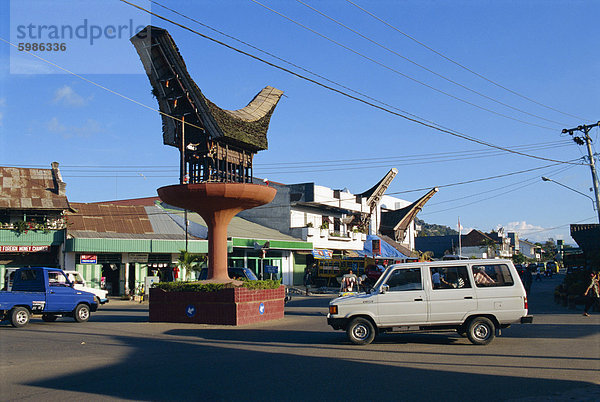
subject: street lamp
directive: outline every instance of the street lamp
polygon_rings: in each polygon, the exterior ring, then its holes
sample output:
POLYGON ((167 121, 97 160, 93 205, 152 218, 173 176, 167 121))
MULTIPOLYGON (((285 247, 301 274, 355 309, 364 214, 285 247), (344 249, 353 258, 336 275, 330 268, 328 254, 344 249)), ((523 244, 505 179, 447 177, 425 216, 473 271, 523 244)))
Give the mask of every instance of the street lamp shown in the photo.
POLYGON ((594 211, 595 210, 597 210, 594 199, 590 196, 577 190, 558 182, 552 179, 543 176, 541 177, 543 181, 552 182, 557 184, 570 190, 575 192, 588 198, 592 201, 594 211))

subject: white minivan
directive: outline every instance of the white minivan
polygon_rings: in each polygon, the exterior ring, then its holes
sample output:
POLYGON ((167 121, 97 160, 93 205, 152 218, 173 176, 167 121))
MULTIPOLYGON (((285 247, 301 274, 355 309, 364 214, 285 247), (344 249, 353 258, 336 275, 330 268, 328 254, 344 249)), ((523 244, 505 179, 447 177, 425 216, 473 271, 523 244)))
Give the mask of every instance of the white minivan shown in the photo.
POLYGON ((367 293, 336 298, 329 303, 328 324, 336 330, 345 330, 351 342, 358 344, 370 344, 377 333, 385 332, 442 331, 454 330, 467 337, 473 344, 485 345, 494 340, 496 329, 506 328, 514 323, 532 323, 533 317, 528 314, 526 292, 511 260, 487 259, 478 260, 440 261, 398 264, 388 267, 371 290, 367 293))

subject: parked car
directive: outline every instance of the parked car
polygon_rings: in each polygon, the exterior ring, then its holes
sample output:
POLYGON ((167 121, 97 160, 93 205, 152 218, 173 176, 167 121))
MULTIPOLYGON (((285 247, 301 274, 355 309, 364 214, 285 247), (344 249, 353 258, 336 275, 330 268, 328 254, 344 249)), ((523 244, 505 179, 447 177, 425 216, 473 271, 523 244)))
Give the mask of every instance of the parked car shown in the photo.
POLYGON ((68 278, 73 284, 74 288, 94 294, 96 297, 98 304, 104 304, 109 301, 107 297, 108 291, 106 290, 94 288, 87 286, 86 282, 78 271, 68 270, 64 271, 68 278))
MULTIPOLYGON (((228 267, 228 274, 231 279, 255 281, 259 279, 256 276, 253 271, 248 268, 244 267, 228 267)), ((199 275, 198 280, 206 280, 208 275, 208 268, 202 268, 199 275)), ((292 299, 292 295, 287 286, 285 288, 285 297, 284 302, 286 303, 292 299)))
MULTIPOLYGON (((228 274, 231 279, 247 280, 254 281, 259 279, 256 276, 253 271, 248 268, 242 267, 228 267, 228 274)), ((202 268, 199 275, 198 280, 206 280, 208 275, 208 268, 202 268)))
POLYGON ((528 304, 525 289, 511 261, 499 259, 444 261, 396 264, 389 266, 369 293, 335 298, 330 302, 327 323, 335 330, 344 330, 352 344, 367 344, 373 341, 377 333, 452 330, 466 336, 473 344, 486 345, 494 339, 496 329, 509 327, 513 323, 532 323, 533 317, 528 314, 528 304))
POLYGON ((0 291, 0 321, 8 319, 14 327, 22 327, 28 324, 33 314, 41 314, 44 322, 53 322, 59 317, 72 317, 77 322, 89 321, 90 313, 97 310, 98 305, 93 294, 73 288, 71 283, 62 270, 56 268, 36 267, 34 268, 21 268, 15 272, 12 291, 0 291))
POLYGON ((2 289, 2 290, 7 291, 11 291, 15 273, 20 268, 16 268, 12 267, 14 268, 6 268, 4 278, 4 285, 2 289))

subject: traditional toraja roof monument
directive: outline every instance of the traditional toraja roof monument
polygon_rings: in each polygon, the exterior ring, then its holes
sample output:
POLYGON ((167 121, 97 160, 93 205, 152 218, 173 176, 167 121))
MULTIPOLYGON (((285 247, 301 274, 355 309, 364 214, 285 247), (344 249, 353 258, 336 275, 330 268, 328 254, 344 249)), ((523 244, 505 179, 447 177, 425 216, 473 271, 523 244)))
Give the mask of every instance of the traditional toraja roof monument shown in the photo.
POLYGON ((227 270, 227 227, 230 221, 238 212, 271 202, 277 190, 267 186, 252 184, 253 171, 252 166, 253 155, 258 151, 268 149, 267 132, 271 116, 283 92, 267 85, 245 108, 233 111, 221 109, 205 97, 190 76, 174 41, 166 30, 152 26, 148 26, 130 39, 141 59, 153 89, 152 93, 157 99, 162 116, 164 144, 176 147, 180 150, 181 162, 180 184, 159 188, 158 193, 161 199, 167 203, 199 213, 208 225, 209 257, 208 280, 229 281, 227 270))

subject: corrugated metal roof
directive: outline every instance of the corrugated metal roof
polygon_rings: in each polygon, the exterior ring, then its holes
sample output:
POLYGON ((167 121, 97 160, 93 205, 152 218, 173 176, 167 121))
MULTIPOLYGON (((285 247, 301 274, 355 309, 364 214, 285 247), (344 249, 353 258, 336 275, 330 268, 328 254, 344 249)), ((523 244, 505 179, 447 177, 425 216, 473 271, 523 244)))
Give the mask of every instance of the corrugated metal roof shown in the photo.
POLYGON ((102 233, 107 232, 137 234, 154 233, 153 228, 146 212, 143 206, 128 206, 108 204, 97 204, 71 203, 72 206, 76 212, 69 213, 67 216, 69 231, 90 231, 102 233))
MULTIPOLYGON (((137 234, 123 233, 105 232, 83 231, 75 230, 73 231, 69 231, 69 237, 85 239, 112 239, 141 240, 155 239, 162 240, 185 240, 185 234, 182 229, 182 234, 177 235, 175 234, 137 234)), ((190 240, 205 240, 203 239, 198 239, 192 236, 188 236, 190 240)))
POLYGON ((66 195, 59 195, 59 190, 51 169, 37 169, 5 167, 0 167, 0 208, 7 209, 31 209, 64 210, 69 209, 69 204, 66 195))
POLYGON ((168 213, 159 207, 154 205, 145 207, 145 209, 153 229, 154 233, 160 234, 171 235, 185 236, 185 230, 181 226, 176 223, 169 217, 168 213))

